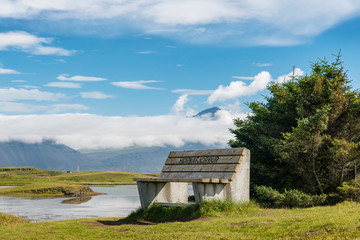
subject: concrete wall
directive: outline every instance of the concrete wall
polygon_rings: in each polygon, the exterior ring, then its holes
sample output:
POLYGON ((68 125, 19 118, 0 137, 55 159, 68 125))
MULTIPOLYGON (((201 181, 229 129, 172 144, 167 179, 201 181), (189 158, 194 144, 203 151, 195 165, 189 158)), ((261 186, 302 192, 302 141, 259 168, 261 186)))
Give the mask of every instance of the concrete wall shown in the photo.
POLYGON ((157 203, 188 203, 188 183, 176 182, 142 182, 137 182, 140 199, 141 205, 143 209, 147 208, 150 204, 157 203))
MULTIPOLYGON (((226 184, 220 183, 192 183, 196 202, 200 204, 205 200, 225 200, 235 202, 249 202, 250 178, 250 151, 245 148, 242 161, 233 180, 226 184)), ((137 181, 138 189, 142 208, 147 208, 150 204, 157 203, 188 203, 188 182, 155 182, 137 181)))
POLYGON ((226 200, 234 202, 249 202, 250 180, 250 151, 246 150, 239 168, 234 180, 226 184, 216 183, 192 183, 196 202, 200 204, 205 200, 226 200))

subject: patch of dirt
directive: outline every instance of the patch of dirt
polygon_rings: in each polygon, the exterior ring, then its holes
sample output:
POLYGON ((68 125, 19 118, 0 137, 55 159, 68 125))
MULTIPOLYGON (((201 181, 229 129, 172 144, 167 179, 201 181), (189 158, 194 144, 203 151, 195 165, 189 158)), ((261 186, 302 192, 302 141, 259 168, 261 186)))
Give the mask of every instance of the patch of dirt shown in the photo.
POLYGON ((257 215, 262 216, 267 216, 276 214, 276 211, 270 210, 266 210, 268 211, 262 211, 258 213, 257 214, 257 215))
POLYGON ((96 221, 97 222, 83 222, 83 224, 97 227, 102 228, 108 227, 108 226, 103 224, 96 221))
POLYGON ((157 223, 152 222, 143 220, 131 221, 121 219, 123 220, 111 221, 101 221, 101 220, 93 222, 83 222, 84 224, 97 227, 102 228, 113 226, 130 225, 156 225, 157 223))
POLYGON ((203 218, 198 218, 190 221, 194 222, 205 222, 210 221, 213 219, 210 217, 201 217, 203 218))
POLYGON ((157 223, 144 220, 137 220, 136 222, 138 223, 135 225, 157 225, 157 223))
POLYGON ((243 227, 247 225, 249 223, 246 221, 242 221, 244 222, 233 223, 230 225, 237 226, 243 227))
POLYGON ((122 229, 117 232, 122 233, 132 230, 130 228, 128 229, 122 229))

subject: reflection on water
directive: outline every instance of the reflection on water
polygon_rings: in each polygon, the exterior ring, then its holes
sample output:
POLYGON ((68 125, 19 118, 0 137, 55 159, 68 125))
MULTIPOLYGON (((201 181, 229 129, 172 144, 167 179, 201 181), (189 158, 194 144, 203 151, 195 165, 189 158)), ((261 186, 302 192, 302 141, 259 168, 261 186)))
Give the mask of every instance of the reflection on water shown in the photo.
POLYGON ((80 203, 80 200, 75 200, 67 198, 57 198, 53 199, 45 198, 17 197, 0 197, 0 212, 3 212, 19 216, 32 221, 52 221, 68 219, 107 217, 115 217, 126 216, 133 211, 140 207, 140 202, 136 185, 120 185, 122 186, 108 187, 101 186, 91 187, 95 192, 105 193, 107 194, 94 196, 87 200, 80 203), (69 201, 76 201, 76 203, 69 204, 69 201), (64 200, 67 204, 62 204, 64 200))
POLYGON ((87 202, 90 200, 91 200, 92 197, 88 196, 81 196, 83 197, 79 197, 68 199, 66 199, 61 202, 63 204, 79 204, 87 202))

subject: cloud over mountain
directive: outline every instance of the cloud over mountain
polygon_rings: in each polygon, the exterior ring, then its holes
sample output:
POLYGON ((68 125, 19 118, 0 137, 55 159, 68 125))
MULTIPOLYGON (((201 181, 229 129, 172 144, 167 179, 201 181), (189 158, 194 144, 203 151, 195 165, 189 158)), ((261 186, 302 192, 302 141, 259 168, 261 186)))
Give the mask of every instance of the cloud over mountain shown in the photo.
POLYGON ((190 118, 174 115, 166 115, 142 117, 131 116, 127 117, 109 117, 90 114, 55 114, 33 115, 18 115, 12 116, 0 115, 0 122, 2 126, 2 130, 0 134, 0 141, 15 140, 21 140, 27 142, 40 142, 44 139, 53 139, 60 143, 65 144, 74 148, 120 148, 132 146, 182 146, 186 143, 199 143, 207 145, 212 145, 216 144, 225 145, 232 136, 228 130, 233 124, 232 120, 235 116, 226 111, 218 111, 216 120, 210 120, 198 118, 190 118))

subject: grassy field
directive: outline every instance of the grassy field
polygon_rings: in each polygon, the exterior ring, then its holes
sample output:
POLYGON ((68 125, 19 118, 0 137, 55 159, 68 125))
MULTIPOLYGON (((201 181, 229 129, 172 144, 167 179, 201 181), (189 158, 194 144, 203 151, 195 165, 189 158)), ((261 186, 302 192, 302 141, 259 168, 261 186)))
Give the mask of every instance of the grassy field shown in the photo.
MULTIPOLYGON (((136 218, 121 219, 117 218, 87 219, 32 223, 11 215, 0 213, 0 239, 132 239, 267 239, 360 239, 360 203, 346 202, 335 206, 317 207, 302 209, 263 209, 253 202, 248 204, 234 207, 226 207, 205 204, 195 216, 202 216, 190 221, 180 222, 155 223, 151 221, 144 215, 140 215, 136 218)), ((156 176, 156 174, 149 175, 118 172, 65 173, 50 171, 45 171, 34 169, 26 171, 18 170, 4 171, 0 171, 0 185, 22 185, 16 188, 0 189, 0 194, 20 195, 35 194, 54 196, 60 192, 72 194, 85 187, 89 184, 134 184, 132 177, 147 177, 156 176)), ((165 215, 159 212, 154 216, 165 215)))
POLYGON ((230 210, 225 212, 213 211, 200 218, 186 222, 173 222, 156 224, 144 221, 132 222, 122 219, 111 218, 101 219, 87 219, 52 222, 30 223, 22 221, 14 217, 0 215, 0 239, 164 239, 168 240, 175 239, 355 239, 360 238, 360 204, 356 203, 345 202, 336 206, 318 207, 303 209, 262 209, 252 204, 243 206, 237 211, 230 210))
POLYGON ((92 172, 70 173, 66 173, 55 171, 49 171, 28 167, 22 168, 0 168, 0 186, 15 186, 17 187, 0 189, 0 195, 32 195, 48 197, 75 196, 88 196, 97 194, 90 189, 87 185, 120 185, 137 184, 132 179, 136 177, 156 177, 158 174, 146 174, 110 171, 106 172, 92 172))
POLYGON ((90 185, 112 185, 137 184, 132 179, 135 177, 156 177, 158 174, 143 174, 139 173, 117 172, 113 171, 103 172, 90 172, 70 173, 66 173, 55 171, 40 170, 36 169, 24 171, 20 170, 6 171, 2 171, 0 167, 0 185, 24 185, 32 183, 44 183, 49 182, 58 183, 63 182, 90 185))
POLYGON ((83 185, 70 183, 57 183, 50 182, 46 183, 37 183, 27 184, 27 185, 8 188, 4 188, 0 189, 0 195, 9 195, 13 196, 17 195, 26 196, 37 196, 41 195, 43 197, 60 197, 67 196, 71 197, 80 196, 90 196, 100 194, 91 190, 87 185, 83 185))

